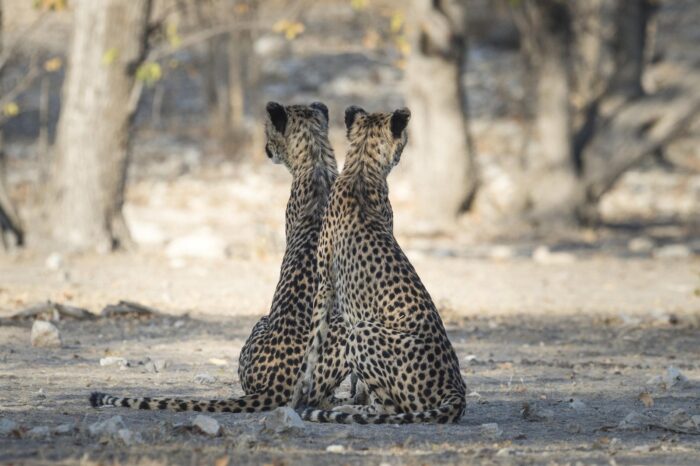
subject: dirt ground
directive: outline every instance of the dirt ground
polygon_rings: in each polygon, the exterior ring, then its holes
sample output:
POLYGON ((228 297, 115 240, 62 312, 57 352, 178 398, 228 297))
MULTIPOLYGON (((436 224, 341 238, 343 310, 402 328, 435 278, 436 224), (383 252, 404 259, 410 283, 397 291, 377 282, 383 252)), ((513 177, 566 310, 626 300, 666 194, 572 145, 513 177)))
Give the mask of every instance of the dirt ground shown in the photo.
POLYGON ((695 258, 660 260, 599 254, 553 264, 517 257, 501 260, 422 253, 413 251, 415 265, 441 309, 460 359, 470 393, 468 410, 460 424, 447 426, 344 426, 307 424, 304 430, 276 434, 263 428, 267 414, 213 415, 223 426, 222 436, 208 437, 187 428, 194 414, 89 408, 87 396, 96 389, 116 394, 221 397, 242 393, 236 373, 238 353, 257 317, 265 312, 277 277, 278 259, 272 252, 266 260, 188 260, 185 267, 155 253, 73 258, 54 271, 37 254, 18 255, 0 265, 0 318, 45 298, 75 304, 97 312, 106 304, 128 299, 160 308, 168 314, 150 319, 111 318, 83 321, 64 319, 57 323, 65 343, 62 349, 31 348, 29 338, 31 322, 20 321, 0 326, 0 417, 16 422, 21 428, 9 437, 0 437, 0 464, 227 464, 302 464, 466 464, 699 464, 700 436, 655 428, 620 429, 619 424, 631 411, 662 415, 681 408, 690 416, 700 414, 700 262, 695 258), (91 424, 120 414, 127 428, 139 438, 127 446, 121 439, 91 437, 87 429, 91 424), (670 365, 680 370, 690 382, 664 388, 649 381, 666 373, 670 365), (69 423, 69 434, 31 434, 31 428, 46 426, 50 428, 69 423), (131 367, 100 366, 100 357, 125 357, 131 367), (206 385, 193 381, 201 373, 216 378, 206 385), (166 367, 154 373, 149 361, 167 361, 166 367))
POLYGON ((139 250, 109 255, 56 254, 35 233, 29 250, 0 255, 0 427, 9 420, 17 424, 8 436, 0 434, 0 464, 390 464, 700 464, 700 436, 664 427, 622 429, 619 424, 633 411, 658 420, 680 408, 689 416, 700 415, 700 236, 696 228, 651 221, 645 226, 576 231, 567 236, 494 242, 478 238, 479 222, 465 223, 453 232, 434 237, 410 233, 413 192, 401 172, 390 180, 398 238, 437 303, 459 356, 470 394, 467 413, 457 426, 346 426, 305 424, 305 429, 276 433, 264 427, 269 414, 213 415, 224 429, 219 437, 204 436, 190 427, 195 414, 90 408, 87 395, 95 389, 117 394, 215 398, 242 394, 236 371, 239 351, 256 319, 268 311, 284 247, 283 214, 290 180, 281 167, 217 165, 213 175, 205 167, 195 175, 135 178, 128 191, 126 214, 139 250), (160 310, 165 314, 150 319, 112 318, 57 321, 65 345, 58 350, 30 346, 31 320, 7 321, 17 311, 46 300, 83 307, 95 313, 125 298, 160 310), (131 439, 89 434, 92 424, 120 415, 131 439), (100 359, 108 356, 127 358, 129 367, 100 366, 100 359), (679 370, 688 381, 662 383, 670 367, 679 370))

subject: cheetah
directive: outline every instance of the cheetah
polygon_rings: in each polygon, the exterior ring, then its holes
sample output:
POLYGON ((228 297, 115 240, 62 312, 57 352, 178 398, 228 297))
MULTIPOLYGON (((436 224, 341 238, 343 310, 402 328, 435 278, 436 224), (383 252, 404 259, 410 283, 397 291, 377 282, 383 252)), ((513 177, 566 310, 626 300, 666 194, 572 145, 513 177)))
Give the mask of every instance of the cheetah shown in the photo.
MULTIPOLYGON (((180 411, 237 412, 254 412, 270 410, 288 403, 298 376, 304 352, 309 342, 313 298, 317 289, 316 253, 322 217, 331 187, 337 176, 337 165, 328 138, 328 108, 322 103, 284 106, 271 101, 266 107, 266 154, 275 163, 284 164, 291 173, 293 178, 290 197, 286 209, 286 249, 281 267, 280 277, 273 298, 270 312, 256 323, 240 354, 238 373, 245 395, 237 399, 205 400, 142 397, 138 398, 117 397, 101 393, 91 393, 90 402, 93 407, 108 405, 140 409, 155 409, 180 411)), ((344 343, 350 330, 337 313, 331 319, 327 351, 333 362, 344 359, 344 343)), ((316 370, 326 374, 328 368, 321 362, 316 370)), ((333 397, 328 397, 327 407, 337 403, 333 397)), ((345 366, 334 370, 347 373, 345 366)))
MULTIPOLYGON (((303 373, 296 385, 292 403, 305 421, 370 424, 441 423, 458 422, 466 408, 466 386, 461 375, 459 362, 435 305, 423 284, 393 235, 391 210, 386 179, 391 169, 398 163, 407 140, 406 130, 411 112, 405 108, 389 113, 368 113, 359 107, 349 107, 345 114, 349 146, 344 169, 333 186, 324 218, 318 250, 319 285, 315 299, 312 325, 314 334, 312 342, 304 357, 303 373), (319 403, 333 391, 339 381, 334 375, 341 370, 318 370, 317 364, 329 365, 330 355, 324 354, 335 308, 352 326, 345 350, 346 360, 352 372, 367 386, 374 403, 368 406, 342 406, 332 410, 318 409, 319 403)), ((341 366, 346 362, 338 359, 337 364, 341 366)))

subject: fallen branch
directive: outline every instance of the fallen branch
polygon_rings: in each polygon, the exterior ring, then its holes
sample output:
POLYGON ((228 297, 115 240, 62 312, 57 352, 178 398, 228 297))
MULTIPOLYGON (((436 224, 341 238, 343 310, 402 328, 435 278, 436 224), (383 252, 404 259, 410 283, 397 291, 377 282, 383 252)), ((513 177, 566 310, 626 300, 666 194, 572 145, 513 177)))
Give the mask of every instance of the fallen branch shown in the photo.
POLYGON ((107 318, 129 317, 148 318, 163 316, 164 313, 154 308, 137 303, 122 300, 115 305, 108 305, 100 312, 100 317, 107 318))

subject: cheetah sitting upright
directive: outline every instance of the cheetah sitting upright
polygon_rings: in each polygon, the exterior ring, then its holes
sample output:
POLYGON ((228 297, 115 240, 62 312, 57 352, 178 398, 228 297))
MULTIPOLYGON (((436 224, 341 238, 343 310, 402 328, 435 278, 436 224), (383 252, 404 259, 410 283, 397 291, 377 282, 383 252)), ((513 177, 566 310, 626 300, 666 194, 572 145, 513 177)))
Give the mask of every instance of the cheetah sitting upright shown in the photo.
MULTIPOLYGON (((464 412, 466 387, 461 375, 458 360, 433 301, 392 233, 392 211, 389 203, 386 177, 399 160, 407 138, 405 129, 411 116, 408 108, 389 113, 368 113, 356 106, 346 109, 345 119, 350 146, 347 154, 345 167, 333 187, 324 219, 318 251, 319 288, 314 302, 313 327, 314 337, 304 359, 303 374, 297 383, 292 403, 307 421, 346 423, 382 423, 457 422, 464 412), (347 362, 355 375, 367 386, 374 402, 371 406, 343 406, 330 411, 315 408, 339 383, 335 370, 318 371, 317 364, 321 361, 328 365, 330 355, 324 353, 335 307, 352 326, 346 349, 347 362)), ((346 362, 338 359, 337 364, 341 366, 346 362)))
MULTIPOLYGON (((142 397, 138 398, 116 397, 102 393, 93 393, 89 399, 93 407, 110 405, 141 409, 166 409, 178 411, 241 412, 265 411, 288 403, 297 379, 304 352, 309 342, 313 298, 317 289, 316 270, 316 253, 322 217, 331 187, 337 176, 337 166, 328 138, 328 109, 323 103, 285 106, 272 102, 267 105, 266 132, 266 154, 276 163, 283 163, 293 175, 291 194, 286 210, 286 249, 277 286, 269 315, 262 317, 254 327, 241 352, 239 363, 239 376, 245 395, 237 399, 215 400, 201 400, 142 397)), ((333 361, 344 360, 344 343, 349 330, 337 313, 332 319, 327 351, 333 361)), ((328 370, 322 362, 316 369, 324 373, 328 370)))

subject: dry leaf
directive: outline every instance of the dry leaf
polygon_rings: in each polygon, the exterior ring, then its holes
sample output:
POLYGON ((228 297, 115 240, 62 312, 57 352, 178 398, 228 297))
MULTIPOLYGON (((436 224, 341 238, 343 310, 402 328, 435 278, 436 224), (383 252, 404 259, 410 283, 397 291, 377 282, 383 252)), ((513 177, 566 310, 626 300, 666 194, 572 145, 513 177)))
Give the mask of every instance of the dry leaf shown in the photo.
POLYGON ((638 400, 642 402, 646 408, 650 408, 654 406, 654 400, 650 393, 644 392, 638 396, 638 400))

